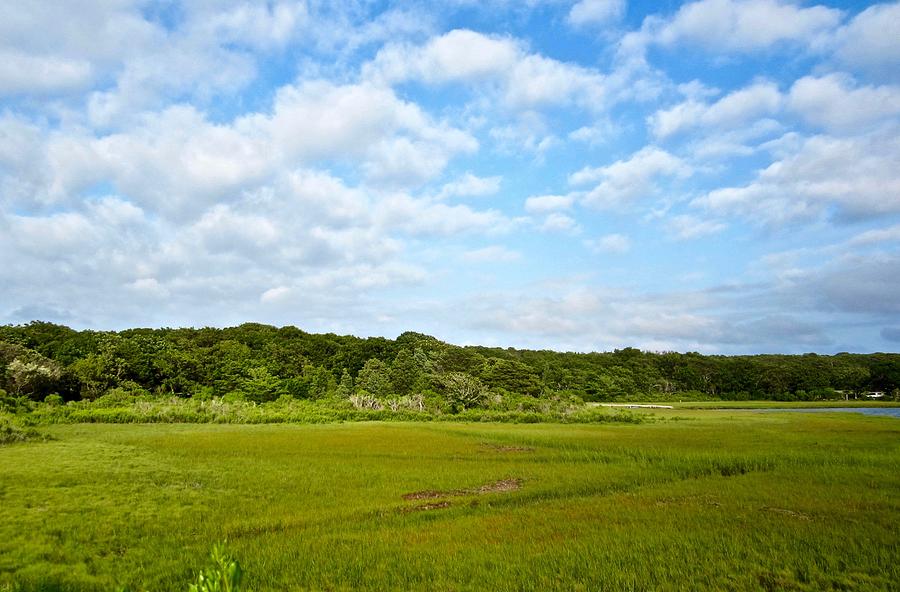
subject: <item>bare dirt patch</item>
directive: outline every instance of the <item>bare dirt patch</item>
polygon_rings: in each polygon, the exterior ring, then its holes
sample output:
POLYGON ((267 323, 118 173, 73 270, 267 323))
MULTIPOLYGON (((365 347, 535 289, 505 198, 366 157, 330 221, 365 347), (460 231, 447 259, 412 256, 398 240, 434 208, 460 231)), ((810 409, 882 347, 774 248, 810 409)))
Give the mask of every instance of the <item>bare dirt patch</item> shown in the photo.
POLYGON ((766 506, 759 509, 762 511, 772 512, 796 518, 803 520, 811 520, 810 516, 803 513, 787 509, 771 507, 766 506))
POLYGON ((450 502, 445 500, 439 502, 422 504, 404 510, 407 512, 412 512, 429 511, 447 508, 451 506, 450 502))
POLYGON ((413 500, 436 499, 451 497, 455 497, 511 492, 520 489, 522 484, 522 480, 517 478, 508 478, 483 485, 477 488, 470 488, 444 491, 434 490, 427 490, 405 494, 401 497, 406 501, 413 500))
POLYGON ((421 491, 405 494, 401 497, 405 500, 416 500, 440 498, 454 495, 458 495, 453 492, 430 490, 421 491))
POLYGON ((482 494, 515 491, 521 488, 522 480, 513 478, 511 479, 506 479, 481 486, 477 491, 478 494, 482 494))

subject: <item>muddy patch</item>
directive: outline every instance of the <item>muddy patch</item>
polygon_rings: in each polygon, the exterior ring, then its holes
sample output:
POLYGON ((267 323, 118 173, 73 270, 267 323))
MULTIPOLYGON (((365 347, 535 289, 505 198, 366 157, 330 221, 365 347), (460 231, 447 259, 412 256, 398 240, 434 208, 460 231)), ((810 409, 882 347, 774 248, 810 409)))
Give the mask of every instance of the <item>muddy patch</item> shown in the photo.
POLYGON ((479 488, 476 493, 481 494, 516 491, 521 488, 522 481, 519 479, 505 479, 493 483, 484 485, 479 488))
POLYGON ((760 508, 760 511, 772 512, 795 518, 802 520, 811 520, 810 516, 803 513, 787 509, 772 507, 766 507, 768 506, 760 508))
POLYGON ((402 499, 409 501, 414 500, 437 499, 451 497, 457 497, 488 494, 493 493, 502 493, 515 491, 521 488, 522 480, 517 478, 509 478, 483 485, 477 488, 472 488, 442 491, 438 490, 427 490, 403 494, 402 499))
POLYGON ((405 512, 418 512, 438 510, 447 508, 451 506, 450 501, 443 501, 423 504, 404 509, 405 512))

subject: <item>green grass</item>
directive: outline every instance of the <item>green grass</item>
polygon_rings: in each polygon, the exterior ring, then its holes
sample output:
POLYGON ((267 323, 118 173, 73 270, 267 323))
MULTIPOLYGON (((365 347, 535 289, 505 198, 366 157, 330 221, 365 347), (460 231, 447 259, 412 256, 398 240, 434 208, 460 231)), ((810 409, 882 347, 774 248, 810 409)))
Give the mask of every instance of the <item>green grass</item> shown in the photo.
POLYGON ((789 408, 848 408, 871 407, 900 407, 900 401, 868 400, 852 400, 802 401, 785 402, 781 401, 701 401, 669 402, 664 404, 683 409, 746 409, 789 408))
POLYGON ((260 592, 273 590, 890 590, 900 582, 900 426, 897 419, 829 414, 760 414, 743 410, 676 410, 653 413, 659 421, 636 424, 569 425, 549 424, 362 423, 315 425, 108 424, 43 426, 55 440, 0 446, 0 590, 109 590, 126 585, 135 590, 182 590, 207 563, 210 545, 224 539, 244 570, 244 588, 260 592), (517 491, 481 491, 500 480, 521 484, 517 491), (406 500, 404 494, 423 491, 446 493, 406 500))
POLYGON ((288 423, 333 423, 351 421, 485 422, 520 423, 633 423, 641 421, 641 417, 621 409, 614 410, 587 406, 562 400, 539 400, 529 397, 523 398, 534 408, 474 408, 451 413, 438 409, 412 409, 405 407, 374 409, 356 409, 348 400, 335 398, 312 401, 283 397, 276 401, 261 404, 245 401, 228 401, 218 398, 207 400, 173 397, 151 397, 147 396, 75 401, 64 404, 31 403, 31 411, 19 413, 28 416, 29 421, 46 424, 63 423, 214 423, 245 424, 288 423))

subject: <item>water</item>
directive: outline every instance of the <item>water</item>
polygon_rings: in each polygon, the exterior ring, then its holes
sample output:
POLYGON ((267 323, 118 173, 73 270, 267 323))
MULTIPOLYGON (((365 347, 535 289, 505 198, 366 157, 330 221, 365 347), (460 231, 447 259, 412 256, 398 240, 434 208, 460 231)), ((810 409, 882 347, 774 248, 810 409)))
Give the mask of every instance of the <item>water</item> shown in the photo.
POLYGON ((900 407, 896 407, 888 408, 884 407, 880 408, 868 407, 837 407, 833 408, 779 408, 763 409, 759 411, 792 412, 808 413, 825 412, 844 412, 861 413, 867 415, 892 417, 900 419, 900 407))

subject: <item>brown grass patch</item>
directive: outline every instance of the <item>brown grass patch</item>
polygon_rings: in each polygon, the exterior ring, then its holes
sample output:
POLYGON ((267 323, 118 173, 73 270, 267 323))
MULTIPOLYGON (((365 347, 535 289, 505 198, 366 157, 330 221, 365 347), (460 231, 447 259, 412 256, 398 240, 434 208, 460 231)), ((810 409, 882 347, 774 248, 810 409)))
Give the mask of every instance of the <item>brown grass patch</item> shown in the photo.
POLYGON ((435 499, 450 497, 455 497, 510 492, 520 489, 522 484, 522 480, 517 478, 507 478, 475 488, 461 489, 444 491, 434 490, 426 490, 404 494, 402 498, 407 501, 412 500, 435 499))
POLYGON ((486 451, 505 453, 515 453, 534 452, 535 448, 527 446, 507 445, 503 445, 488 443, 482 443, 480 447, 486 451))
POLYGON ((450 501, 443 501, 418 505, 410 508, 403 510, 407 512, 412 512, 429 511, 447 508, 451 506, 450 501))
POLYGON ((811 520, 810 516, 803 513, 787 509, 772 507, 765 506, 759 509, 762 511, 772 512, 796 518, 803 520, 811 520))

